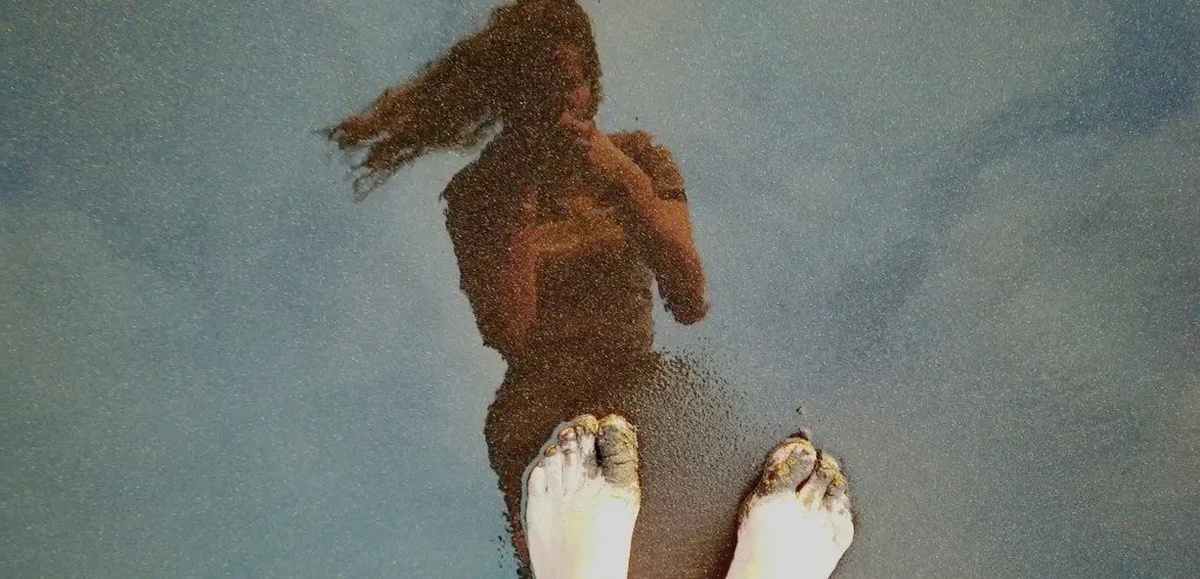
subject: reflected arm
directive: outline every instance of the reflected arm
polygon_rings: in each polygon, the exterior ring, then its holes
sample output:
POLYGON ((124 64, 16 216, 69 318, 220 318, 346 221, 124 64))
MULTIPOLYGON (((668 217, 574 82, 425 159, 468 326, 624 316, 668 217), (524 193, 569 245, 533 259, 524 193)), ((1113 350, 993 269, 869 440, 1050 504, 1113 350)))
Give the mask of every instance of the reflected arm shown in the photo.
POLYGON ((614 142, 634 160, 636 166, 622 172, 614 182, 620 190, 618 217, 656 278, 659 292, 668 309, 679 323, 690 324, 700 321, 707 314, 706 285, 702 262, 694 242, 691 222, 682 179, 669 152, 663 147, 653 144, 646 133, 614 136, 614 142))

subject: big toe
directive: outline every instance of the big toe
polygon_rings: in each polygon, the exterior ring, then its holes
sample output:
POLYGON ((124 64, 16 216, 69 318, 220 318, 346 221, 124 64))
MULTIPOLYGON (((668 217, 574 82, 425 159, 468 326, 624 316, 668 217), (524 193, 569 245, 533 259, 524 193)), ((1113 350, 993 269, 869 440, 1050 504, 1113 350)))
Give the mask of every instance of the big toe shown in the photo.
POLYGON ((791 438, 778 445, 768 456, 764 464, 763 471, 756 494, 763 496, 774 494, 793 493, 812 475, 818 454, 813 444, 805 438, 791 438))
POLYGON ((797 491, 798 496, 807 504, 822 504, 831 491, 844 490, 848 483, 839 463, 835 458, 827 453, 822 452, 812 474, 797 491))
POLYGON ((638 486, 638 443, 635 427, 619 415, 608 415, 599 421, 596 442, 598 467, 606 480, 619 486, 638 486))

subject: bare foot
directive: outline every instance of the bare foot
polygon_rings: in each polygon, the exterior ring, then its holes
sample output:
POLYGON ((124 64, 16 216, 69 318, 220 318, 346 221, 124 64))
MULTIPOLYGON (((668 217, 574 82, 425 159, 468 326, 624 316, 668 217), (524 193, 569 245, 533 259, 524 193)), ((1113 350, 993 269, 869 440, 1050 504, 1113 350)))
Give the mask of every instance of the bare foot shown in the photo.
POLYGON ((562 426, 527 475, 524 511, 526 535, 534 574, 537 579, 621 579, 627 576, 632 535, 640 504, 640 489, 638 481, 637 437, 634 428, 620 416, 610 415, 600 420, 590 415, 581 415, 562 426))
POLYGON ((743 505, 739 527, 737 549, 726 579, 827 579, 851 543, 854 531, 846 479, 835 459, 816 450, 810 441, 803 438, 791 438, 778 445, 767 458, 759 484, 743 505))

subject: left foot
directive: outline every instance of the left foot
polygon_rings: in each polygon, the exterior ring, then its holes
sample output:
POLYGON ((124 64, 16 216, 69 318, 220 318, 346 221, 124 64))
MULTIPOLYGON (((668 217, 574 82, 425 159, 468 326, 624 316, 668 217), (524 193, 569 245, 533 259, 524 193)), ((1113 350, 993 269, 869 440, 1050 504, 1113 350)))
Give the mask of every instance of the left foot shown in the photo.
POLYGON ((590 415, 581 415, 562 426, 527 475, 524 510, 526 535, 534 574, 537 579, 621 579, 627 576, 631 540, 640 505, 640 490, 638 479, 637 437, 633 426, 619 416, 611 415, 599 420, 590 415))
POLYGON ((797 437, 785 441, 776 447, 767 458, 759 484, 743 505, 736 552, 726 579, 828 579, 853 540, 854 530, 846 479, 837 461, 827 454, 819 452, 807 438, 797 437))

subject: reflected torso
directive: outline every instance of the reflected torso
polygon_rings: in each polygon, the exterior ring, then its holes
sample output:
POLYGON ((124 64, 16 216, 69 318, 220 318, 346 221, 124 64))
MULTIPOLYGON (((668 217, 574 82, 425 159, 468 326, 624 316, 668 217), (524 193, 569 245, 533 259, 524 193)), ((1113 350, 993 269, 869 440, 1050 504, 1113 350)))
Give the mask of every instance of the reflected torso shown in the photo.
MULTIPOLYGON (((509 358, 504 381, 489 409, 485 431, 490 461, 499 479, 513 536, 520 537, 521 490, 525 469, 557 424, 580 414, 620 413, 638 426, 643 503, 631 551, 630 579, 706 579, 724 576, 735 544, 737 507, 748 484, 755 478, 762 451, 781 437, 781 431, 751 427, 735 409, 742 393, 692 361, 653 352, 652 272, 628 242, 575 258, 547 261, 538 271, 538 307, 528 346, 509 358)), ((578 194, 593 197, 604 207, 604 187, 587 186, 568 176, 551 177, 534 163, 514 163, 503 142, 493 143, 477 162, 457 176, 446 193, 448 225, 462 272, 462 288, 471 300, 486 345, 496 330, 494 318, 479 310, 507 266, 506 259, 521 216, 517 201, 521 186, 532 184, 548 200, 562 200, 578 194)), ((566 212, 564 205, 538 201, 539 219, 561 219, 566 212)), ((662 183, 679 198, 683 183, 672 163, 662 183)), ((657 173, 644 166, 653 181, 657 173)))
MULTIPOLYGON (((539 222, 569 222, 572 218, 569 207, 572 197, 586 197, 611 214, 611 194, 604 185, 586 181, 579 173, 567 174, 546 168, 546 159, 529 158, 517 144, 504 140, 502 135, 487 148, 478 160, 462 172, 446 193, 448 222, 459 258, 463 289, 471 299, 486 345, 495 346, 490 336, 498 330, 487 325, 501 315, 489 316, 479 310, 489 301, 481 293, 494 291, 504 272, 513 237, 522 226, 516 202, 522 187, 536 187, 539 204, 539 222)), ((578 256, 547 259, 537 271, 537 315, 529 331, 528 347, 508 360, 510 364, 525 364, 525 358, 559 347, 581 352, 620 350, 648 353, 653 346, 653 275, 632 245, 626 242, 578 256)))
MULTIPOLYGON (((549 261, 540 270, 538 280, 539 305, 537 318, 532 328, 531 343, 537 351, 556 344, 581 350, 621 349, 646 352, 651 349, 653 340, 652 297, 652 274, 628 242, 615 247, 601 249, 583 256, 549 261)), ((595 193, 584 189, 582 183, 574 183, 579 188, 568 192, 559 192, 560 196, 576 195, 591 196, 595 193)))

